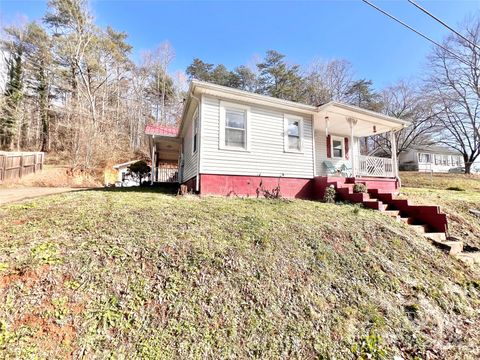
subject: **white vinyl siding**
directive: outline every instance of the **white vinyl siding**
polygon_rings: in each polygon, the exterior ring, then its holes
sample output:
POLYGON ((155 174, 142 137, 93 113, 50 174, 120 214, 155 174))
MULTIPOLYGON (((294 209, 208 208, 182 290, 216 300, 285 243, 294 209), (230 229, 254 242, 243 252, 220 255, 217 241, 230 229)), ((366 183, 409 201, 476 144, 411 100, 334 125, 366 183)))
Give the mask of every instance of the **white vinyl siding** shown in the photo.
POLYGON ((221 136, 221 111, 220 100, 205 95, 203 99, 203 105, 201 127, 201 152, 202 156, 200 173, 211 174, 263 176, 313 178, 314 174, 313 159, 312 122, 311 117, 303 117, 303 130, 304 134, 303 147, 304 152, 286 152, 284 148, 285 131, 284 126, 284 113, 267 107, 249 106, 249 115, 247 127, 247 150, 238 151, 222 148, 221 136))
POLYGON ((199 123, 199 119, 198 106, 194 113, 192 123, 192 128, 191 126, 192 132, 192 153, 196 153, 198 150, 198 139, 199 123))
POLYGON ((343 147, 343 158, 337 158, 333 157, 333 149, 331 153, 332 157, 328 158, 327 155, 327 137, 325 131, 315 130, 315 146, 316 164, 316 168, 317 176, 327 175, 327 172, 323 162, 328 161, 337 169, 340 169, 343 164, 344 164, 351 169, 351 161, 353 152, 357 155, 359 154, 358 145, 358 138, 354 136, 354 144, 349 144, 349 160, 345 160, 345 148, 344 137, 338 136, 331 134, 331 146, 333 147, 333 139, 341 139, 343 147))
MULTIPOLYGON (((183 177, 181 181, 184 182, 192 178, 197 175, 198 159, 198 155, 199 151, 193 152, 193 123, 192 118, 186 120, 186 128, 184 132, 184 160, 183 177)), ((198 134, 197 136, 197 143, 198 141, 198 134)))

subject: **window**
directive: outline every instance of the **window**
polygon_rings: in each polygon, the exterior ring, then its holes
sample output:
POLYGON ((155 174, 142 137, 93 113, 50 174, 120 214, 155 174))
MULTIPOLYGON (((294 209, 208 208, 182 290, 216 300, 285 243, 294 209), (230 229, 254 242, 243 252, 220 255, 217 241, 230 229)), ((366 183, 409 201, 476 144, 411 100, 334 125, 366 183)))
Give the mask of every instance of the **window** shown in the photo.
POLYGON ((225 146, 230 147, 246 148, 246 113, 244 110, 230 109, 226 109, 225 136, 225 146))
POLYGON ((195 111, 193 118, 193 125, 192 132, 193 130, 192 143, 192 153, 196 153, 198 146, 198 122, 199 118, 198 113, 198 107, 195 111))
POLYGON ((422 163, 431 163, 432 161, 432 154, 422 153, 421 153, 417 156, 419 156, 419 162, 422 163))
POLYGON ((332 137, 332 151, 331 151, 333 159, 334 158, 343 158, 344 156, 344 140, 345 139, 341 138, 332 137))
POLYGON ((285 130, 285 140, 284 138, 285 144, 285 151, 294 152, 298 152, 302 151, 303 142, 302 137, 303 139, 303 118, 297 116, 289 115, 285 115, 284 120, 285 130))
POLYGON ((242 105, 224 102, 222 101, 220 105, 220 142, 219 146, 221 149, 242 150, 248 150, 248 145, 249 111, 248 107, 242 105))

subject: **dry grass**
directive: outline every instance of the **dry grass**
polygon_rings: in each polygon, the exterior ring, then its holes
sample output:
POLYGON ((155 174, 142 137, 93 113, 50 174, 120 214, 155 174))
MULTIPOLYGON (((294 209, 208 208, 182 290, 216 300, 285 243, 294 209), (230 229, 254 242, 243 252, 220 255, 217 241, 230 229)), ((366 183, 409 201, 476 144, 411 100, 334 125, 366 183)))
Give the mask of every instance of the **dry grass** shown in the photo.
POLYGON ((450 174, 435 174, 432 176, 426 174, 409 172, 402 172, 401 175, 403 187, 401 191, 402 195, 406 197, 414 203, 421 204, 432 204, 439 205, 444 212, 449 216, 449 233, 454 236, 462 238, 468 245, 480 247, 480 218, 469 212, 470 209, 480 210, 480 175, 450 174))
POLYGON ((400 176, 402 180, 402 186, 416 188, 428 188, 433 189, 446 190, 449 188, 458 188, 459 190, 480 191, 480 175, 478 174, 467 175, 463 174, 437 173, 432 174, 419 172, 401 172, 400 176))
POLYGON ((405 358, 456 359, 477 359, 480 355, 480 313, 480 274, 434 248, 424 239, 380 213, 348 205, 323 204, 319 202, 185 197, 181 198, 152 192, 88 190, 0 208, 0 358, 126 358, 159 359, 276 358, 302 359, 391 358, 398 354, 405 358))
POLYGON ((97 187, 102 186, 103 174, 99 171, 72 171, 69 166, 55 165, 44 165, 44 169, 40 172, 34 174, 30 174, 21 178, 7 181, 0 183, 0 187, 16 187, 20 186, 29 187, 70 187, 74 188, 97 187))

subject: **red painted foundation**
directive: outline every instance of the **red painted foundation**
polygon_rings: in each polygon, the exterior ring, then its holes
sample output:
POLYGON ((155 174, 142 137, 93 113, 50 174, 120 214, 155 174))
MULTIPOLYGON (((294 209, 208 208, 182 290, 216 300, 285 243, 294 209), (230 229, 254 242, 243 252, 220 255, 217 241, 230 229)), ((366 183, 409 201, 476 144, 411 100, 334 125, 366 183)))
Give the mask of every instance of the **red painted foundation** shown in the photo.
MULTIPOLYGON (((313 179, 274 177, 246 176, 234 175, 200 174, 200 193, 204 195, 236 196, 251 197, 257 197, 257 192, 260 192, 261 197, 260 183, 262 183, 264 189, 270 191, 280 185, 280 195, 285 198, 295 198, 317 200, 321 200, 324 194, 325 188, 332 184, 338 185, 360 183, 366 184, 368 188, 372 188, 377 189, 382 192, 393 193, 398 192, 399 185, 397 180, 393 179, 371 178, 350 178, 323 176, 318 176, 313 179)), ((185 184, 195 190, 195 177, 185 184)))
POLYGON ((261 182, 264 189, 270 191, 279 186, 281 197, 288 198, 312 199, 312 189, 313 179, 274 177, 246 176, 228 175, 200 174, 200 194, 205 195, 240 196, 245 197, 257 197, 257 192, 259 192, 259 196, 263 196, 260 187, 261 182))
POLYGON ((182 183, 182 185, 186 185, 187 187, 188 192, 196 192, 196 177, 194 177, 182 183))

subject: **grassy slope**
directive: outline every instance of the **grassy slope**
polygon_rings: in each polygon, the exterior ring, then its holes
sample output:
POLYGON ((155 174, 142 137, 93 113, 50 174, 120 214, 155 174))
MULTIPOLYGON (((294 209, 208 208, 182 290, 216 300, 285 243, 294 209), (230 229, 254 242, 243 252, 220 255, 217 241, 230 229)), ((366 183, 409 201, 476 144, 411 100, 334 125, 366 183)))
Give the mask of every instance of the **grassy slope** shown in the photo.
POLYGON ((446 190, 450 187, 457 187, 467 191, 480 192, 480 175, 451 174, 449 173, 436 173, 431 175, 427 173, 415 172, 401 172, 400 176, 402 180, 402 185, 406 187, 417 188, 425 188, 441 190, 446 190))
POLYGON ((480 247, 480 218, 470 213, 469 210, 474 209, 480 210, 480 175, 447 174, 434 174, 433 177, 428 174, 414 173, 406 172, 401 174, 403 186, 402 193, 415 203, 422 204, 435 204, 440 205, 442 210, 449 215, 449 228, 451 235, 459 237, 465 240, 470 246, 480 247), (456 187, 463 191, 447 190, 450 187, 456 187))
POLYGON ((127 354, 129 358, 248 358, 353 358, 352 347, 360 351, 403 355, 407 358, 430 355, 434 358, 474 358, 480 355, 480 313, 480 278, 478 273, 430 246, 427 241, 379 213, 346 205, 333 205, 304 201, 279 201, 190 197, 182 198, 152 193, 86 191, 49 197, 26 203, 0 208, 0 342, 0 357, 25 357, 32 354, 48 358, 75 356, 98 357, 127 354), (371 346, 361 345, 366 339, 371 346))

